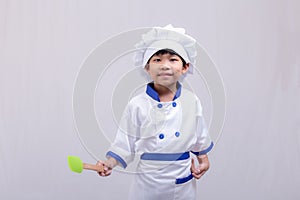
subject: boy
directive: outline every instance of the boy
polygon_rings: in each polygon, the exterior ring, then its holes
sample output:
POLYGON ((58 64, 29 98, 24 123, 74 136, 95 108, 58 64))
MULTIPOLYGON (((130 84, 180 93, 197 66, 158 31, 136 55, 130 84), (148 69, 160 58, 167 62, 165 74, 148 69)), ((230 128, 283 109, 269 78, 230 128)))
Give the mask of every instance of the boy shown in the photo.
POLYGON ((195 63, 196 51, 195 45, 196 41, 191 37, 185 34, 183 29, 174 28, 170 25, 163 28, 154 28, 143 36, 141 42, 136 45, 138 50, 135 59, 137 65, 142 65, 153 81, 147 85, 146 92, 139 95, 131 99, 126 108, 121 120, 119 129, 114 142, 108 152, 106 161, 98 161, 97 165, 104 165, 104 172, 98 174, 101 176, 107 176, 111 174, 113 168, 118 165, 124 168, 134 159, 135 155, 139 155, 140 159, 137 169, 137 174, 130 193, 130 200, 134 199, 143 200, 163 199, 170 200, 177 199, 190 200, 196 198, 196 184, 195 179, 199 179, 209 168, 209 161, 206 154, 212 149, 213 143, 209 137, 202 113, 202 108, 199 100, 195 94, 183 88, 179 82, 179 79, 189 72, 195 63), (190 152, 195 154, 199 163, 198 167, 195 166, 194 159, 190 159, 190 152))

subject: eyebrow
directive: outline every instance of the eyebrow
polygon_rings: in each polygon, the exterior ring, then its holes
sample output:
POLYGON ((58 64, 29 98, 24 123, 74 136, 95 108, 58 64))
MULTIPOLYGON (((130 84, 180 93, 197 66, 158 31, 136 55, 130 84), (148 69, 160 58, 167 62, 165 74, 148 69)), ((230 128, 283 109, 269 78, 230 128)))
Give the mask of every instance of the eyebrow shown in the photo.
MULTIPOLYGON (((160 57, 166 55, 168 54, 166 54, 156 54, 152 56, 152 58, 156 56, 156 57, 160 57)), ((176 56, 174 57, 179 57, 179 58, 181 57, 175 54, 172 54, 168 53, 169 56, 171 57, 176 56)))

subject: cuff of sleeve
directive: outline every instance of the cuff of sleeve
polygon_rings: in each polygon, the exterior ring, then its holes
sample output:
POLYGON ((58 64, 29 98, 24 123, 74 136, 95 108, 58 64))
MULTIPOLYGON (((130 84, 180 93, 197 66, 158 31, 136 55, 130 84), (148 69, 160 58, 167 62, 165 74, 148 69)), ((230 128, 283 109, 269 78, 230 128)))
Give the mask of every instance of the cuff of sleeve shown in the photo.
POLYGON ((109 151, 108 153, 107 151, 106 157, 112 157, 116 159, 122 166, 124 168, 128 167, 127 166, 126 162, 118 155, 111 151, 109 151))
POLYGON ((206 149, 199 152, 190 151, 197 156, 199 155, 203 155, 208 153, 209 152, 210 152, 214 145, 214 144, 215 143, 211 142, 210 146, 206 149))

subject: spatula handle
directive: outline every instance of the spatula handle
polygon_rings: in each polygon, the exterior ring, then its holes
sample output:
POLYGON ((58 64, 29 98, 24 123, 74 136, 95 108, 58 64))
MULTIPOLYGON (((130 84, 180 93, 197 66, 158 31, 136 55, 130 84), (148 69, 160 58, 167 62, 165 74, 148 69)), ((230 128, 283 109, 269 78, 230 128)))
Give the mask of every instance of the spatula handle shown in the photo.
POLYGON ((83 168, 89 170, 93 170, 99 172, 103 172, 104 171, 103 166, 100 166, 91 164, 83 163, 83 168))

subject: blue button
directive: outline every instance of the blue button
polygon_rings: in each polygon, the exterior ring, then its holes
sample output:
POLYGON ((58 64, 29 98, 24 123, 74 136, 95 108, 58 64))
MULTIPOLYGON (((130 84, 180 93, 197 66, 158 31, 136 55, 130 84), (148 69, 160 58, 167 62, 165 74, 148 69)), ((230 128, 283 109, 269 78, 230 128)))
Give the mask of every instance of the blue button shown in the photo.
POLYGON ((161 133, 159 136, 160 139, 163 139, 164 138, 164 134, 161 133))
POLYGON ((177 104, 175 103, 177 102, 173 102, 172 105, 174 107, 176 107, 177 104))
POLYGON ((178 132, 176 132, 175 135, 177 137, 179 137, 180 133, 178 132))
POLYGON ((163 105, 162 104, 158 104, 157 106, 158 108, 162 108, 163 105))

